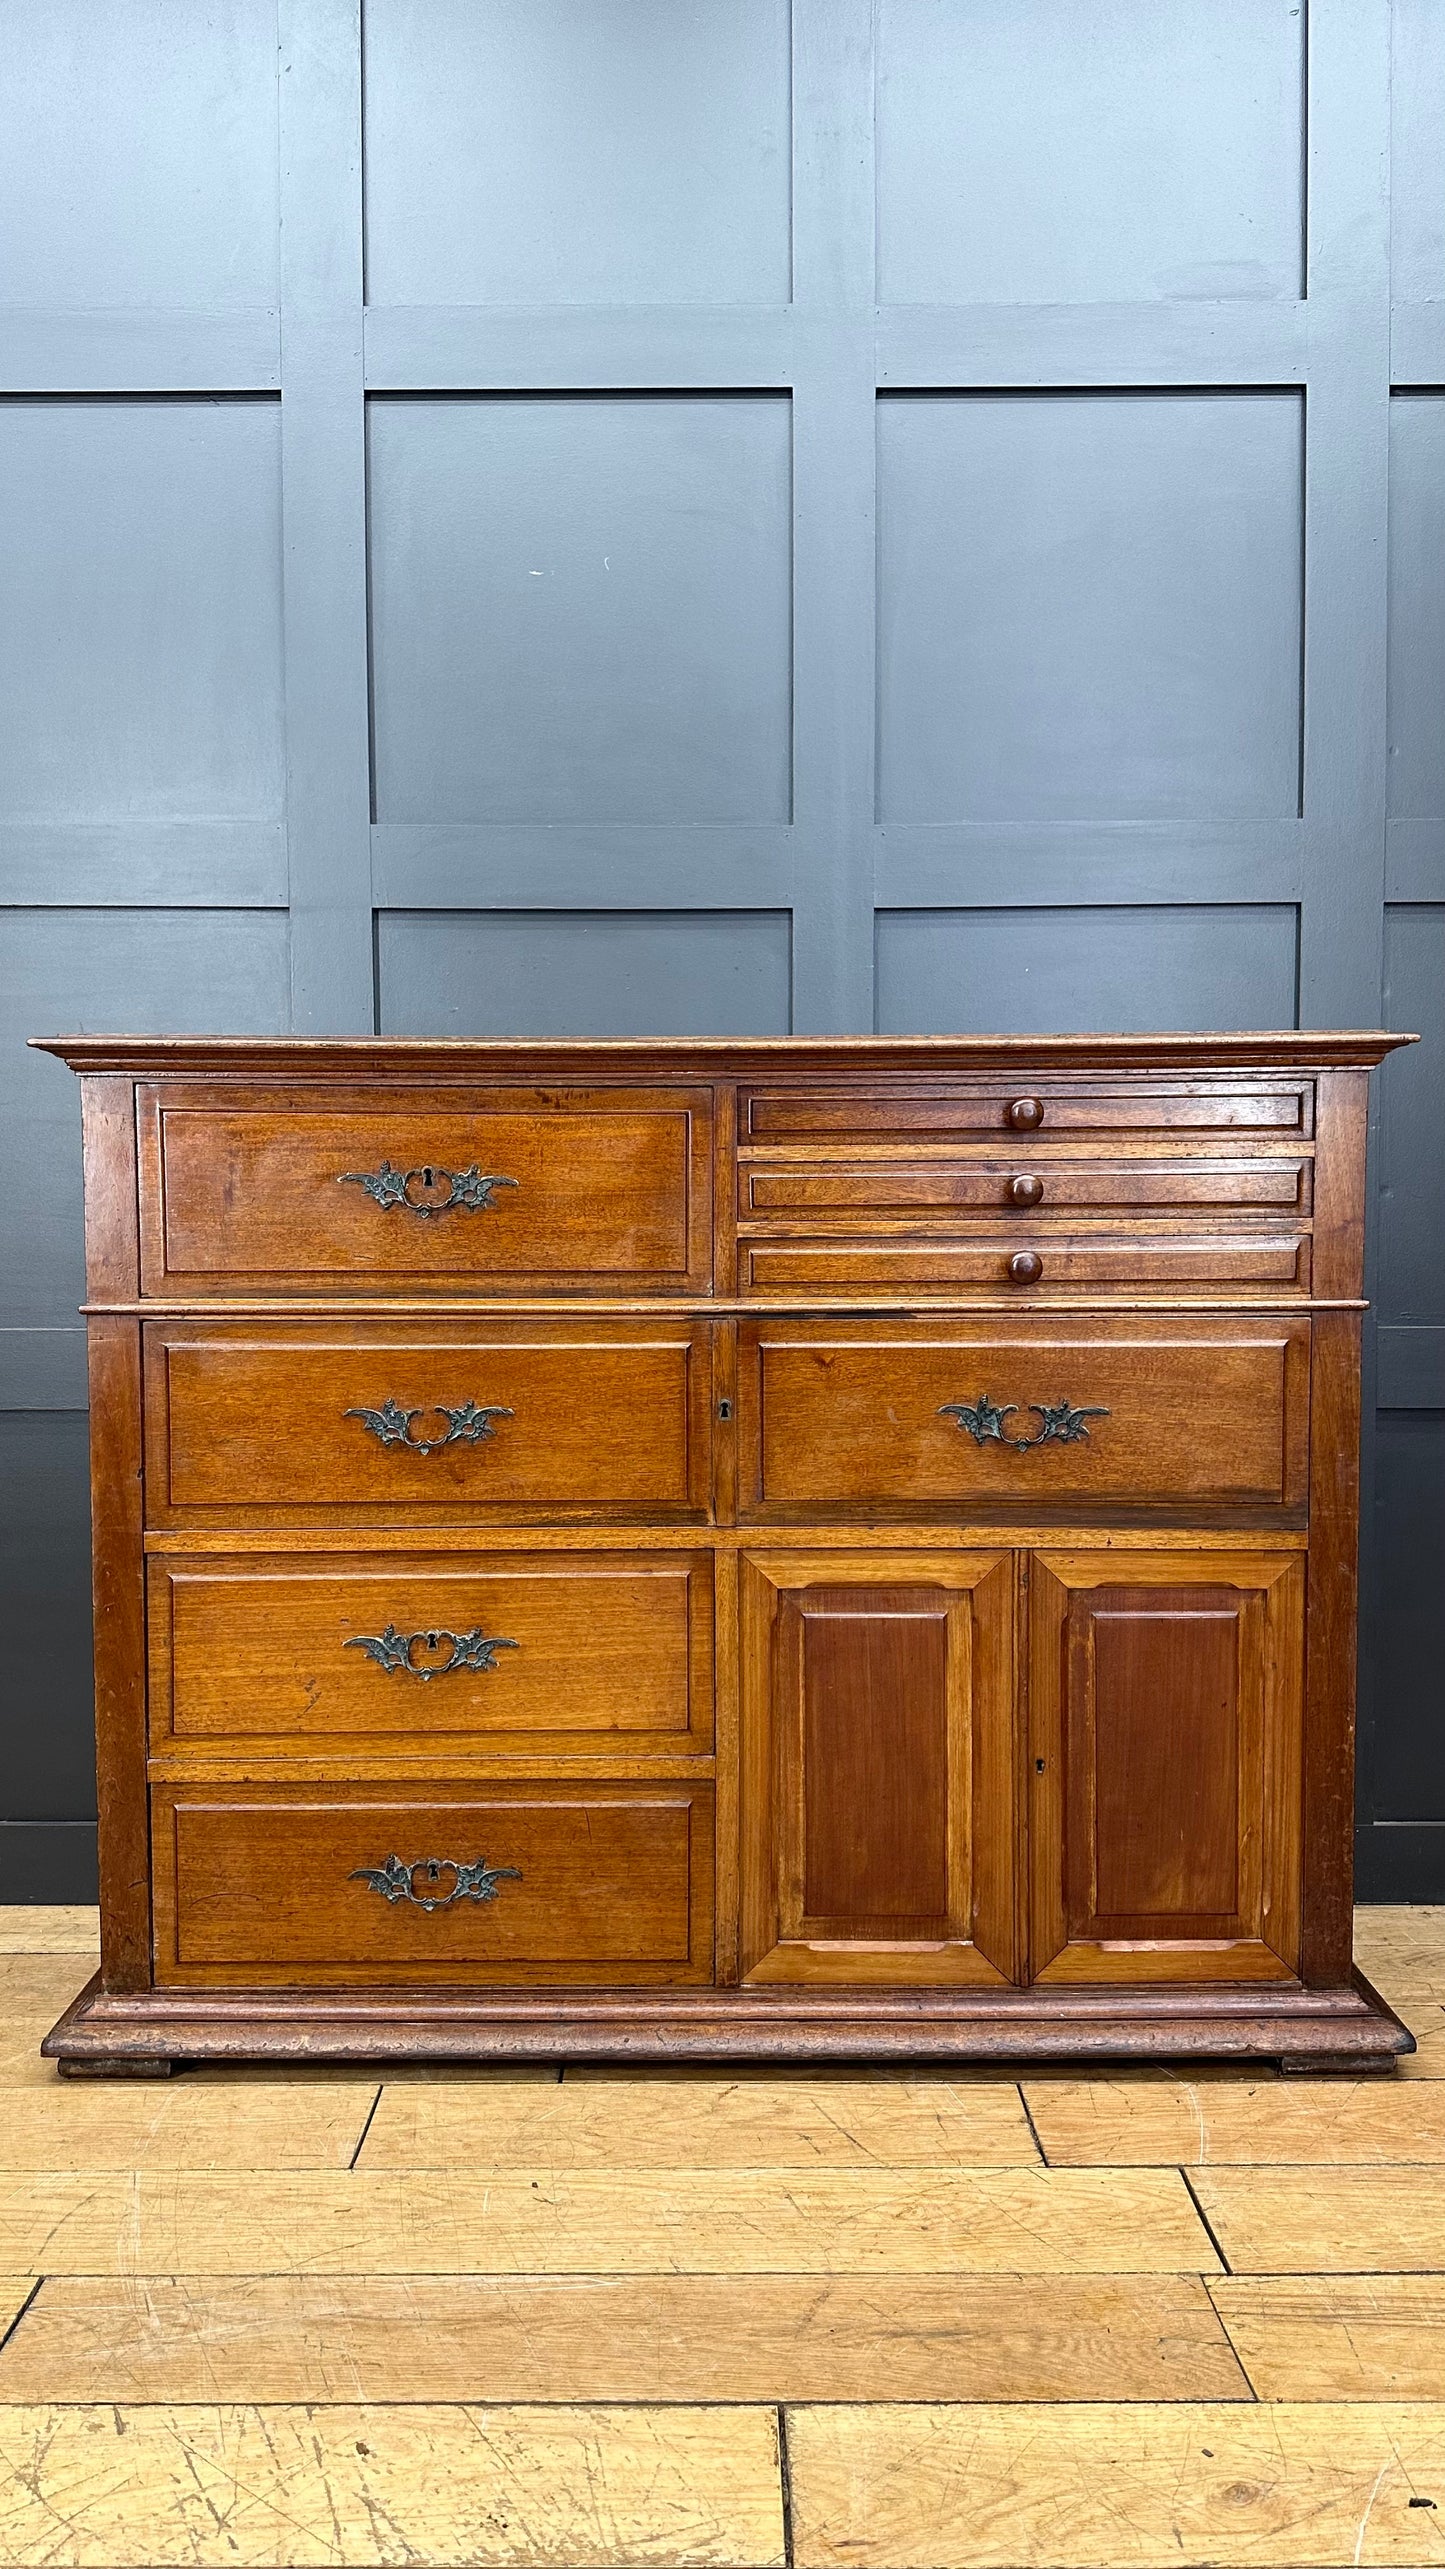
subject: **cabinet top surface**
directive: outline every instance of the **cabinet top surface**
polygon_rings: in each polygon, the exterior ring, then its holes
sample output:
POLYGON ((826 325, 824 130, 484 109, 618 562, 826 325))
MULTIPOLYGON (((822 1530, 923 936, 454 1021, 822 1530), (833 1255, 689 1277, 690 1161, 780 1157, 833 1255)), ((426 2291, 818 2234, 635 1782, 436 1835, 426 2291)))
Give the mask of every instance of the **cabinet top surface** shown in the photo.
POLYGON ((659 1038, 616 1040, 444 1040, 157 1037, 86 1034, 32 1039, 32 1047, 56 1055, 77 1072, 149 1076, 265 1076, 354 1079, 359 1075, 468 1077, 617 1075, 746 1078, 892 1073, 937 1077, 1037 1069, 1058 1072, 1154 1071, 1188 1077, 1220 1070, 1287 1071, 1374 1066, 1391 1051, 1419 1037, 1381 1030, 1285 1031, 1084 1035, 727 1039, 659 1038))

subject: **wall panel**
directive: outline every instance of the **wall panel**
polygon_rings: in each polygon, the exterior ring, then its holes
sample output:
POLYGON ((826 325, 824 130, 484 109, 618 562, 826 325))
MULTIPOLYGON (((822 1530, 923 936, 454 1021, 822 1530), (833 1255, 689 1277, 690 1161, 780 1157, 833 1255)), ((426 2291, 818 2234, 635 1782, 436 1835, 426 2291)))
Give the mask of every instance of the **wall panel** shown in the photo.
MULTIPOLYGON (((0 85, 0 885, 1 1187, 19 1213, 0 1252, 0 1421, 26 1500, 79 1580, 80 1480, 32 1495, 47 1422, 78 1452, 78 1147, 68 1075, 23 1055, 22 1035, 71 1027, 525 1034, 858 1032, 1399 1022, 1429 1041, 1382 1082, 1378 1454, 1368 1432, 1362 1879, 1445 1894, 1436 1635, 1408 1565, 1439 1553, 1445 1369, 1440 1168, 1445 648, 1438 563, 1445 537, 1445 36, 1434 0, 967 0, 143 0, 13 0, 0 85)), ((0 1895, 87 1881, 72 1613, 53 1735, 22 1710, 35 1775, 0 1807, 0 1895)))

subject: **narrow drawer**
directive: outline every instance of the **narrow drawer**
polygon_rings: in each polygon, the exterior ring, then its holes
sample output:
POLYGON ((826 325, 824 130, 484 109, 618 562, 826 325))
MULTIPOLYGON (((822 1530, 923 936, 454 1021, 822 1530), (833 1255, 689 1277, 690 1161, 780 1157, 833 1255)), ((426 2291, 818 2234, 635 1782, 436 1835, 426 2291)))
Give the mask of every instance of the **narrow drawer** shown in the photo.
POLYGON ((390 1091, 227 1090, 160 1086, 141 1092, 142 1286, 148 1294, 305 1293, 346 1284, 407 1295, 426 1290, 508 1293, 701 1291, 711 1282, 710 1094, 707 1090, 390 1091))
POLYGON ((712 1979, 712 1794, 706 1785, 497 1785, 484 1790, 383 1793, 349 1790, 340 1779, 323 1794, 301 1787, 248 1790, 227 1800, 173 1787, 153 1795, 157 1985, 605 1984, 703 1982, 712 1979))
POLYGON ((442 1759, 483 1754, 709 1753, 712 1743, 712 1564, 708 1554, 654 1553, 154 1556, 148 1570, 152 1751, 237 1744, 252 1753, 333 1755, 343 1741, 356 1751, 442 1759))
POLYGON ((742 1163, 739 1169, 739 1214, 743 1220, 827 1222, 874 1217, 899 1220, 1006 1216, 1011 1223, 1079 1212, 1197 1211, 1207 1214, 1305 1214, 1310 1210, 1312 1160, 1296 1154, 1161 1159, 1069 1160, 1048 1157, 1042 1149, 1004 1157, 850 1163, 742 1163))
POLYGON ((1017 1322, 744 1322, 739 1329, 739 1513, 755 1521, 976 1515, 981 1511, 1134 1510, 1152 1506, 1301 1508, 1306 1496, 1309 1323, 1287 1318, 1070 1320, 1040 1313, 1017 1322))
POLYGON ((1309 1138, 1313 1123, 1313 1083, 1310 1079, 1108 1080, 1067 1079, 1021 1071, 1007 1080, 907 1081, 781 1089, 762 1087, 742 1092, 738 1132, 745 1141, 803 1146, 844 1140, 871 1145, 1008 1135, 1013 1142, 1032 1135, 1157 1134, 1163 1138, 1239 1133, 1309 1138))
POLYGON ((451 1522, 502 1516, 701 1516, 707 1507, 710 1353, 705 1324, 460 1322, 432 1331, 413 1323, 296 1321, 264 1324, 198 1321, 149 1324, 145 1332, 147 1483, 153 1524, 451 1522))
POLYGON ((1035 1228, 1004 1235, 919 1240, 891 1234, 841 1239, 805 1238, 741 1241, 739 1255, 744 1290, 774 1295, 792 1291, 831 1299, 857 1292, 906 1294, 924 1288, 952 1294, 1108 1290, 1148 1293, 1252 1288, 1307 1292, 1309 1281, 1309 1241, 1299 1233, 1242 1230, 1232 1235, 1198 1236, 1186 1232, 1158 1235, 1068 1236, 1035 1228))

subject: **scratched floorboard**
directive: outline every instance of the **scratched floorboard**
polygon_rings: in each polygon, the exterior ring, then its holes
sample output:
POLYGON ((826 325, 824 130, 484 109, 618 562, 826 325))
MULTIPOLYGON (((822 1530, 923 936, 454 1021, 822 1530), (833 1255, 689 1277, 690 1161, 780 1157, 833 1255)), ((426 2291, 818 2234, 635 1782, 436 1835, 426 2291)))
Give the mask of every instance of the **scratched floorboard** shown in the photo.
POLYGON ((59 2083, 37 2052, 41 2034, 94 1966, 91 1912, 0 1912, 0 2567, 267 2569, 390 2562, 534 2569, 857 2569, 1362 2569, 1445 2560, 1445 1929, 1445 1909, 1361 1912, 1361 1961, 1421 2042, 1401 2082, 1281 2082, 1270 2074, 869 2078, 401 2076, 190 2073, 161 2088, 59 2083))

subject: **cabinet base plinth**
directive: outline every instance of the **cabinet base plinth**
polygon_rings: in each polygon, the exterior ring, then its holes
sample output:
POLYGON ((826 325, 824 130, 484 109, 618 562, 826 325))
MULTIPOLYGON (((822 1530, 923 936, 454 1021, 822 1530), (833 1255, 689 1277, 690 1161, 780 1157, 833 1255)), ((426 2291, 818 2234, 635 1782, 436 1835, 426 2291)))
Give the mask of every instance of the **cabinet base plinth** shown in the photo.
POLYGON ((574 1993, 387 1991, 173 1991, 110 1995, 95 1981, 77 1997, 41 2046, 66 2071, 142 2075, 163 2065, 223 2061, 396 2063, 531 2060, 754 2063, 827 2062, 1274 2060, 1298 2071, 1364 2072, 1390 2069, 1415 2039, 1359 1975, 1340 1987, 1015 1990, 957 1994, 830 1990, 574 1993))

